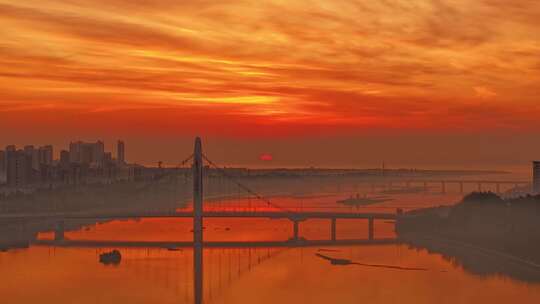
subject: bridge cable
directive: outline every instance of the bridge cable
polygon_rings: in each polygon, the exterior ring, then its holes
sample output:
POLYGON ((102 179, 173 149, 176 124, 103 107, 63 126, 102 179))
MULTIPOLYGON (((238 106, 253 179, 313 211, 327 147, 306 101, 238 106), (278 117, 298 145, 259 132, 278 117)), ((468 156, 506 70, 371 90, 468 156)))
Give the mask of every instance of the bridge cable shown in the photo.
POLYGON ((180 163, 174 168, 178 169, 182 167, 188 162, 193 159, 194 155, 195 154, 192 154, 190 155, 180 163))
POLYGON ((207 161, 210 165, 222 173, 225 177, 229 179, 234 183, 240 188, 245 191, 249 194, 253 196, 262 201, 268 205, 277 209, 287 212, 291 212, 291 211, 276 204, 272 203, 272 202, 261 195, 252 190, 238 181, 233 177, 227 173, 224 169, 220 167, 213 162, 204 154, 203 155, 203 159, 207 161))

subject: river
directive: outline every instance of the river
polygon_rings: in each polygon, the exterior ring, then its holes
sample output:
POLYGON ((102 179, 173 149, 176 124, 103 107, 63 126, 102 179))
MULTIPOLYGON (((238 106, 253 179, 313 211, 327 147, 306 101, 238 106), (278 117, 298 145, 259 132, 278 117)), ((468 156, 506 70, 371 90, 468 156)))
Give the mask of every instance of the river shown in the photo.
MULTIPOLYGON (((203 291, 204 303, 373 303, 507 303, 514 300, 523 303, 540 303, 540 284, 515 280, 503 275, 478 276, 438 254, 433 254, 401 244, 291 247, 283 246, 271 247, 204 248, 203 291), (349 261, 350 265, 334 265, 327 259, 341 259, 349 261)), ((0 253, 0 294, 3 303, 157 303, 193 303, 193 252, 191 248, 99 247, 66 247, 34 244, 25 249, 18 249, 0 253), (122 261, 117 265, 103 265, 98 262, 99 254, 118 248, 122 254, 122 261)), ((192 239, 191 221, 184 219, 143 219, 139 220, 117 220, 85 227, 77 231, 66 232, 66 240, 130 241, 188 241, 192 239)), ((241 219, 205 219, 204 239, 209 241, 285 241, 291 237, 292 224, 287 220, 241 219)), ((411 193, 390 196, 393 200, 360 208, 367 212, 395 212, 396 208, 413 209, 418 207, 451 204, 459 200, 460 194, 438 194, 411 193)), ((322 193, 318 195, 283 196, 271 198, 273 203, 303 210, 322 210, 335 207, 335 201, 345 196, 322 193)), ((367 238, 367 222, 360 220, 339 220, 337 224, 337 239, 352 239, 367 238)), ((300 224, 300 235, 308 240, 327 239, 331 236, 329 220, 308 220, 300 224)), ((207 208, 223 208, 229 206, 248 206, 254 203, 249 199, 227 199, 207 202, 207 208)), ((379 220, 375 224, 376 239, 395 237, 392 221, 379 220)), ((39 240, 53 239, 53 233, 40 233, 39 240)))

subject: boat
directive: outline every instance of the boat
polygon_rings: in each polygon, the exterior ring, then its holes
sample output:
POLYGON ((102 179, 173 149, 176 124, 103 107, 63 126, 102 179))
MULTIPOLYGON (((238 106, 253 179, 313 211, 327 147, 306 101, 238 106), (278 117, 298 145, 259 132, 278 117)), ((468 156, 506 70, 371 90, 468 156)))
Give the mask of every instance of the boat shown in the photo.
POLYGON ((104 264, 106 265, 113 264, 117 265, 118 264, 121 262, 121 253, 117 250, 112 250, 114 251, 104 253, 99 255, 99 261, 104 264))

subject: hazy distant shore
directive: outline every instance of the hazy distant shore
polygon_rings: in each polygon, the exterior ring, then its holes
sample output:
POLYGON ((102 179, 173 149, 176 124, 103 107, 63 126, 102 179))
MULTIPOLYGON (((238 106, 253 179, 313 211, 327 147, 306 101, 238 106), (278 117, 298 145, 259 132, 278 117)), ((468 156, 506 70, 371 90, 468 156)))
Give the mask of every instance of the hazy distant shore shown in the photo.
MULTIPOLYGON (((170 169, 164 169, 161 175, 155 175, 141 181, 125 181, 72 185, 61 185, 53 187, 36 188, 32 191, 18 191, 0 196, 0 212, 7 213, 40 212, 103 211, 126 209, 149 208, 163 210, 172 210, 183 207, 191 198, 191 172, 188 168, 181 171, 170 169)), ((231 197, 246 196, 235 184, 231 185, 231 179, 240 182, 261 194, 306 194, 323 191, 332 192, 345 191, 353 185, 395 181, 454 178, 476 175, 504 174, 504 171, 467 171, 396 169, 389 170, 373 169, 320 169, 316 168, 298 169, 263 169, 225 168, 224 172, 229 178, 222 177, 223 172, 208 169, 205 179, 205 197, 231 197)))

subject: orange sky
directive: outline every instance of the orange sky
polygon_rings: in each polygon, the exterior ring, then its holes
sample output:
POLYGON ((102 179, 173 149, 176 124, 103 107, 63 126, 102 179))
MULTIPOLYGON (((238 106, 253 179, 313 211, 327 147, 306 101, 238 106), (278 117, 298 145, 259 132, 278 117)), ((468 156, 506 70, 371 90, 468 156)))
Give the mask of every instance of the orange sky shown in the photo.
MULTIPOLYGON (((131 142, 133 160, 148 162, 160 157, 173 161, 174 155, 155 155, 147 148, 200 134, 223 144, 230 163, 248 163, 261 154, 291 148, 296 150, 297 159, 313 154, 312 162, 333 164, 329 149, 317 152, 303 148, 309 142, 312 148, 329 141, 335 146, 347 147, 346 143, 361 138, 364 145, 375 145, 367 163, 379 162, 382 157, 394 158, 406 164, 425 160, 417 150, 397 156, 377 149, 398 149, 400 145, 377 144, 399 138, 416 138, 414 145, 441 156, 449 151, 432 148, 433 138, 461 146, 475 155, 467 158, 464 152, 456 153, 454 161, 476 161, 517 135, 519 144, 537 141, 540 128, 540 31, 540 2, 535 0, 331 0, 212 1, 208 0, 0 0, 0 144, 51 142, 64 147, 72 139, 123 138, 131 142), (252 149, 244 156, 236 158, 230 145, 245 147, 252 138, 265 140, 264 149, 252 149), (482 146, 474 138, 496 138, 482 146), (374 142, 368 140, 378 135, 388 137, 374 142)), ((503 147, 504 151, 487 157, 497 162, 529 160, 535 155, 503 147)), ((353 156, 339 163, 350 165, 361 164, 353 156)), ((283 163, 292 164, 296 161, 282 156, 283 163)), ((350 155, 363 153, 359 147, 350 155)))

